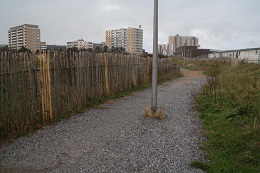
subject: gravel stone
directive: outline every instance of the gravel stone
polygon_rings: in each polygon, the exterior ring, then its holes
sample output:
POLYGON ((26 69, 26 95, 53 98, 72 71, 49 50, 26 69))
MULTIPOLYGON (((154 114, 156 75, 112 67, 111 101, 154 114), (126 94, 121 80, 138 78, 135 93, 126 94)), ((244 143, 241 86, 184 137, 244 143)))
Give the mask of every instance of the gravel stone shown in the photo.
POLYGON ((167 172, 190 173, 204 173, 199 169, 190 168, 190 163, 195 160, 205 160, 203 155, 199 150, 200 143, 206 139, 200 134, 201 126, 199 119, 192 115, 195 113, 193 109, 194 101, 191 92, 196 92, 205 82, 205 77, 183 69, 184 77, 170 81, 158 86, 158 106, 164 110, 165 119, 161 120, 144 117, 143 112, 144 107, 150 107, 151 95, 151 89, 134 93, 131 95, 112 102, 101 105, 99 108, 88 109, 83 113, 62 121, 54 125, 47 126, 28 136, 20 138, 13 143, 0 149, 0 172, 45 172, 62 173, 105 172, 167 172))

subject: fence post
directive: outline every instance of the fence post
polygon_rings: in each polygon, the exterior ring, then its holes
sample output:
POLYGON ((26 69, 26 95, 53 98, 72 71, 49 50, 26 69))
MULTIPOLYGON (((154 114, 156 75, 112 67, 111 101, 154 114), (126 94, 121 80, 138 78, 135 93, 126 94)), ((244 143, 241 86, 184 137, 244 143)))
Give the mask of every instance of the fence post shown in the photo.
POLYGON ((105 83, 106 89, 106 93, 108 96, 110 92, 109 87, 108 71, 108 58, 106 53, 104 53, 104 58, 105 72, 105 83))
POLYGON ((147 81, 145 82, 149 82, 150 74, 150 59, 151 61, 150 57, 147 57, 147 69, 146 74, 147 72, 146 79, 147 81))
POLYGON ((40 57, 40 72, 41 84, 42 106, 43 122, 48 122, 48 121, 52 122, 53 121, 52 108, 52 99, 51 88, 50 69, 50 52, 48 51, 44 51, 43 54, 41 52, 40 57))

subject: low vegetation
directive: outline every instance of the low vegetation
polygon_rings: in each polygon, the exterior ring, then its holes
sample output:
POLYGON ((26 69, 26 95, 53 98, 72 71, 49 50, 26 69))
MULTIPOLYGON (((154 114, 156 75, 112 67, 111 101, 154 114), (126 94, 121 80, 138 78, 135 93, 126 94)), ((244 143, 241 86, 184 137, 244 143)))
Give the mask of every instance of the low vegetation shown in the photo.
POLYGON ((180 65, 180 67, 191 70, 199 71, 197 70, 205 71, 212 65, 213 61, 214 60, 208 60, 208 61, 192 58, 185 58, 185 59, 182 57, 174 57, 174 58, 173 62, 179 65, 180 65))
POLYGON ((185 62, 180 59, 175 60, 179 61, 187 66, 187 64, 192 64, 193 69, 207 69, 207 82, 202 91, 195 96, 198 113, 203 123, 203 132, 207 140, 202 145, 202 150, 204 150, 209 161, 207 162, 193 162, 192 166, 200 168, 210 173, 260 173, 260 89, 260 65, 254 64, 241 64, 236 67, 231 67, 230 63, 216 62, 185 62))

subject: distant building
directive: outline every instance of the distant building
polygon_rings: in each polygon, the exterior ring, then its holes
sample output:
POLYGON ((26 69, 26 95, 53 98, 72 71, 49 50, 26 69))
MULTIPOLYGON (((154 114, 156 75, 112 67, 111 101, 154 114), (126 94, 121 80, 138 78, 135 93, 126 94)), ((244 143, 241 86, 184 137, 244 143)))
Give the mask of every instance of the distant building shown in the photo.
POLYGON ((47 50, 66 50, 66 46, 64 45, 47 45, 47 50))
POLYGON ((167 55, 168 53, 168 44, 158 44, 158 54, 167 55))
POLYGON ((260 47, 256 48, 252 48, 242 49, 231 50, 219 51, 212 51, 207 54, 208 58, 237 58, 242 60, 242 59, 246 61, 246 62, 259 63, 260 65, 260 47))
POLYGON ((40 50, 40 30, 38 27, 38 25, 24 24, 25 25, 21 25, 10 28, 8 32, 9 43, 9 47, 12 49, 14 49, 18 50, 19 49, 23 46, 29 49, 33 52, 37 51, 35 50, 40 50))
POLYGON ((140 28, 130 28, 132 27, 127 28, 123 28, 115 30, 110 30, 106 31, 106 44, 110 50, 112 47, 119 48, 124 48, 126 52, 131 53, 137 54, 141 54, 143 49, 143 31, 141 28, 141 26, 138 27, 140 28))
POLYGON ((194 57, 204 56, 205 58, 209 57, 207 55, 210 51, 210 49, 198 49, 198 47, 196 46, 183 46, 176 48, 176 55, 182 56, 185 57, 196 58, 194 57))
POLYGON ((67 43, 67 48, 77 48, 78 50, 87 49, 93 49, 93 42, 89 42, 82 40, 84 39, 79 39, 79 40, 68 42, 67 43))
POLYGON ((93 43, 93 49, 95 49, 99 47, 102 51, 103 51, 103 50, 106 45, 106 43, 104 42, 100 42, 102 43, 93 43))
POLYGON ((41 42, 41 50, 66 50, 66 46, 64 45, 47 45, 46 42, 41 42))
POLYGON ((176 55, 176 48, 183 46, 199 46, 198 43, 198 38, 193 36, 180 36, 177 34, 174 36, 169 36, 168 47, 168 55, 176 55))

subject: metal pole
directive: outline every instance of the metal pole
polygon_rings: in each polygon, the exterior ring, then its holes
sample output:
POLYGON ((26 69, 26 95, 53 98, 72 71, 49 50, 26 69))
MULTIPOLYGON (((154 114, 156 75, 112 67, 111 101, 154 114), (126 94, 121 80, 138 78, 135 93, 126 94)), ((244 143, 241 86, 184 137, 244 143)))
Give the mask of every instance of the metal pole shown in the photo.
POLYGON ((157 68, 158 50, 158 0, 154 0, 154 25, 153 32, 154 36, 153 41, 153 59, 152 76, 152 101, 151 110, 154 112, 156 112, 157 108, 157 68))

